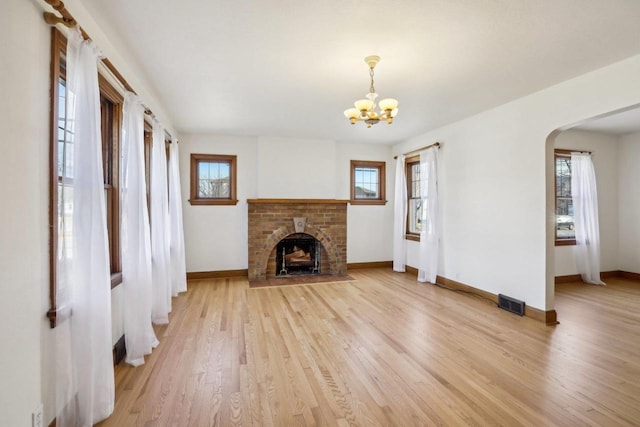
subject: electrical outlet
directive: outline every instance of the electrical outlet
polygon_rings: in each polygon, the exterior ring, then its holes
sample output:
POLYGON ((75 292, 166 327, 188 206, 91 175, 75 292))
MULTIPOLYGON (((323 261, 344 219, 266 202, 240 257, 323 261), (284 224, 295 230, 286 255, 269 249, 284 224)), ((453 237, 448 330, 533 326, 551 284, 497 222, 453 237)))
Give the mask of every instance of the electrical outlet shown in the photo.
POLYGON ((32 427, 43 427, 43 406, 41 403, 35 410, 32 414, 32 427))

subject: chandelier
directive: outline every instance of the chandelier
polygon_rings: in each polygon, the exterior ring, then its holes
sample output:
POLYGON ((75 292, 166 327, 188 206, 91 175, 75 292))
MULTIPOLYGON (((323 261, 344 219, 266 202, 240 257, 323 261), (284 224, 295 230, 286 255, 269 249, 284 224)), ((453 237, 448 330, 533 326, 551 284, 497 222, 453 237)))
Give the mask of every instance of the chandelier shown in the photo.
POLYGON ((378 96, 374 88, 374 69, 381 57, 373 55, 365 57, 365 61, 368 65, 370 69, 370 91, 365 95, 365 99, 360 99, 354 103, 354 108, 350 108, 344 111, 344 114, 350 121, 352 125, 359 121, 363 121, 369 128, 381 121, 385 121, 389 124, 391 124, 398 111, 398 100, 391 98, 386 98, 381 100, 376 104, 376 100, 378 96), (376 111, 376 107, 379 107, 379 111, 376 111))

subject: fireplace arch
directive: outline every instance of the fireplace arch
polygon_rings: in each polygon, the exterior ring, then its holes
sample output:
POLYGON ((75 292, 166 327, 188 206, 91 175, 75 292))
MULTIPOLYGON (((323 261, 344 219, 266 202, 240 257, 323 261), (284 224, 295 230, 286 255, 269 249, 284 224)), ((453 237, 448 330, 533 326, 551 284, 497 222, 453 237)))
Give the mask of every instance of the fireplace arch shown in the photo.
MULTIPOLYGON (((321 274, 323 268, 322 256, 323 250, 320 242, 311 235, 304 233, 296 233, 286 237, 278 242, 275 252, 275 276, 310 275, 321 274)), ((269 275, 269 270, 271 259, 267 266, 267 275, 269 275)))
MULTIPOLYGON (((338 248, 330 238, 320 229, 308 223, 305 228, 304 233, 316 239, 320 244, 326 253, 327 259, 323 259, 323 264, 328 267, 328 272, 326 268, 321 273, 332 274, 344 274, 344 272, 340 272, 337 264, 338 256, 338 248)), ((279 242, 293 235, 297 234, 293 226, 282 226, 271 233, 265 241, 263 248, 258 257, 255 269, 259 272, 264 272, 266 279, 267 266, 270 258, 275 256, 275 251, 279 242)))

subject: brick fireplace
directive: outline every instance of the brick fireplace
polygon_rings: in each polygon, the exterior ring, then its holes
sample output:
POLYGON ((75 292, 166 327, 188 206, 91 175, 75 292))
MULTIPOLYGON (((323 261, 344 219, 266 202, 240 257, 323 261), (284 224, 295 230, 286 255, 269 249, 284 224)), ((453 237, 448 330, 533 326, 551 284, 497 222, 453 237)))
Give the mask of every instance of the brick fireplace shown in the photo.
POLYGON ((321 262, 319 274, 345 275, 347 271, 346 266, 347 243, 346 245, 347 200, 327 199, 248 199, 248 277, 250 281, 257 281, 275 277, 280 268, 276 264, 276 248, 278 243, 289 236, 296 235, 303 233, 311 236, 319 242, 321 247, 321 262), (294 224, 294 218, 304 218, 306 223, 302 232, 299 223, 297 230, 294 224))

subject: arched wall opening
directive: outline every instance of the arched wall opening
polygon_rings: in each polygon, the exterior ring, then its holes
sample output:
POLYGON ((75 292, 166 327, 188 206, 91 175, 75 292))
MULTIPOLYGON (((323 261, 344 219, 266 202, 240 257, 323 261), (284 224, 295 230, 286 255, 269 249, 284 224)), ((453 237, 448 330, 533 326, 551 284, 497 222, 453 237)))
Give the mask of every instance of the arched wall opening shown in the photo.
POLYGON ((637 228, 631 219, 640 213, 640 196, 636 197, 631 190, 632 182, 637 180, 639 176, 634 165, 640 163, 640 104, 635 104, 628 107, 618 109, 557 128, 548 135, 546 142, 546 210, 547 215, 546 236, 546 268, 547 274, 546 293, 547 307, 555 307, 555 292, 556 282, 576 281, 580 280, 573 253, 573 245, 556 244, 556 233, 557 223, 554 149, 561 149, 592 152, 597 181, 601 248, 600 253, 600 270, 603 278, 624 273, 630 275, 640 274, 640 224, 637 228))

